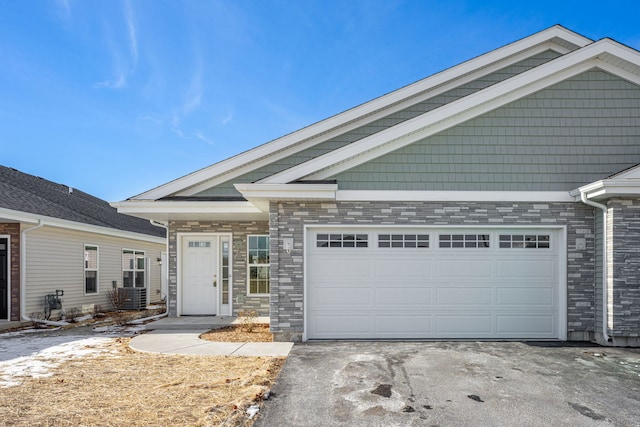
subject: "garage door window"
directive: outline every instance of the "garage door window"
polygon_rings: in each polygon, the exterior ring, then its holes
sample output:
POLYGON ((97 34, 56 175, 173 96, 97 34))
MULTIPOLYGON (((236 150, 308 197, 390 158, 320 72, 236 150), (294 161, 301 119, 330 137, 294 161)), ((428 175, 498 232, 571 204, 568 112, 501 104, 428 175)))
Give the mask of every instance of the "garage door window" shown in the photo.
POLYGON ((550 235, 525 235, 520 234, 516 235, 499 235, 499 248, 513 248, 536 249, 550 249, 550 235))
POLYGON ((490 248, 490 240, 489 235, 483 234, 441 234, 439 237, 439 248, 490 248))
POLYGON ((319 248, 368 248, 368 234, 342 233, 338 233, 322 234, 316 234, 316 246, 319 248))
POLYGON ((419 234, 378 234, 378 248, 429 248, 429 235, 419 234))

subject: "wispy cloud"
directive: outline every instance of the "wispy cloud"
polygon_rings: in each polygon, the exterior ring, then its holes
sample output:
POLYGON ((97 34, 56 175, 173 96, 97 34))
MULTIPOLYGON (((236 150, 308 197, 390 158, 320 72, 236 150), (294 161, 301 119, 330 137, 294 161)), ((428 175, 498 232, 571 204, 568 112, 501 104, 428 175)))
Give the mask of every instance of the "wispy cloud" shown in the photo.
POLYGON ((95 84, 94 86, 98 88, 119 89, 124 88, 127 84, 127 79, 136 71, 139 55, 137 37, 137 32, 135 24, 135 19, 133 10, 129 1, 124 2, 124 17, 127 33, 128 54, 123 53, 119 45, 115 42, 113 37, 107 35, 107 42, 113 63, 113 73, 115 77, 95 84))
POLYGON ((221 124, 224 125, 225 125, 232 121, 233 119, 233 112, 231 111, 229 111, 228 115, 221 120, 221 124))
POLYGON ((132 58, 132 72, 136 68, 138 60, 138 48, 136 30, 134 19, 133 11, 130 2, 126 0, 125 5, 125 18, 128 30, 129 38, 129 45, 132 58))
POLYGON ((210 145, 215 145, 214 141, 211 140, 204 136, 200 131, 196 131, 194 135, 195 135, 196 138, 210 145))
POLYGON ((70 5, 69 0, 56 0, 56 5, 57 3, 58 10, 61 16, 64 20, 70 20, 72 16, 71 6, 70 5))

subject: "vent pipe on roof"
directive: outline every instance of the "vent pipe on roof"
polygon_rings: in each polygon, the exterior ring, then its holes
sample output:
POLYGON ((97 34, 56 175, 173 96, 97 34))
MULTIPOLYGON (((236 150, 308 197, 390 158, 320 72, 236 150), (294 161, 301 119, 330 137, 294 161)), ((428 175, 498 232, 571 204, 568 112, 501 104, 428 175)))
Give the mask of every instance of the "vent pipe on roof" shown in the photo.
POLYGON ((73 194, 73 188, 69 186, 68 188, 68 192, 69 194, 73 194))

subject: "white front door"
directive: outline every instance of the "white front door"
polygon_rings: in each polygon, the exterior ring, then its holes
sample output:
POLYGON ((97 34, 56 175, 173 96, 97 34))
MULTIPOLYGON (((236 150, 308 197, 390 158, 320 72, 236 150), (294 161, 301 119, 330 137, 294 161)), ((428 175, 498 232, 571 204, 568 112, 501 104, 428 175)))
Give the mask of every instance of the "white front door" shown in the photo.
POLYGON ((216 315, 218 303, 217 298, 218 294, 219 274, 218 235, 190 235, 182 237, 181 290, 181 315, 216 315))

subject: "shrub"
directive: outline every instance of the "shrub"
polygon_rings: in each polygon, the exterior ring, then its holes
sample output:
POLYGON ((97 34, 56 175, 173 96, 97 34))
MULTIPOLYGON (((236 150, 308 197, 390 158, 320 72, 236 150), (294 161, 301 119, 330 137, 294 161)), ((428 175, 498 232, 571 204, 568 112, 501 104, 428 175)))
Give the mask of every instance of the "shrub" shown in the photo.
POLYGON ((238 319, 240 322, 240 327, 242 331, 247 332, 252 332, 255 327, 257 323, 257 311, 253 310, 238 311, 238 319))

